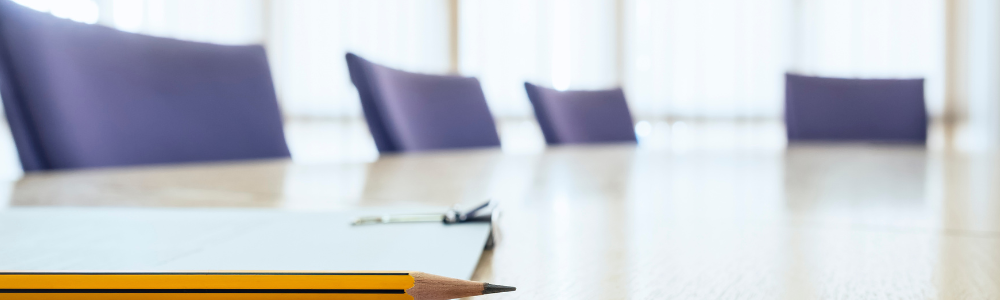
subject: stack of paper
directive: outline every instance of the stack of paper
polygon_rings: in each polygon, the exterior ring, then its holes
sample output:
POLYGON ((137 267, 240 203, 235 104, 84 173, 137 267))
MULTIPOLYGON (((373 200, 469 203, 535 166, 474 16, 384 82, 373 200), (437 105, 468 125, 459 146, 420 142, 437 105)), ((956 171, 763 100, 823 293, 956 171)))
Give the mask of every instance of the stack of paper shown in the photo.
POLYGON ((448 225, 432 223, 386 224, 351 227, 350 222, 357 216, 385 213, 377 210, 358 210, 342 212, 283 212, 270 210, 234 209, 92 209, 70 208, 19 208, 0 212, 0 271, 55 271, 78 270, 140 271, 245 270, 272 270, 293 271, 394 270, 419 271, 455 278, 470 278, 477 264, 490 231, 489 225, 483 223, 448 225))

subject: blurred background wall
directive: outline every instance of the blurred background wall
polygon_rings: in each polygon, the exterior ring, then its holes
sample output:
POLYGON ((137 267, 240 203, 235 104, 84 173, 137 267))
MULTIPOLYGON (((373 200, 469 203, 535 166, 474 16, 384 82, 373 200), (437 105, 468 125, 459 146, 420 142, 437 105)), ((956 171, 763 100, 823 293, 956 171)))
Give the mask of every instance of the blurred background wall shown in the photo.
POLYGON ((561 89, 592 89, 623 85, 637 119, 778 119, 782 113, 784 72, 843 77, 925 77, 929 114, 939 120, 968 120, 987 144, 1000 139, 999 106, 1000 64, 999 4, 991 0, 479 0, 296 0, 17 0, 23 4, 67 18, 154 35, 225 44, 263 43, 267 45, 283 111, 290 118, 360 118, 360 107, 342 55, 349 50, 378 62, 409 71, 440 73, 451 72, 481 78, 492 112, 499 118, 530 118, 532 113, 521 83, 526 80, 561 89))

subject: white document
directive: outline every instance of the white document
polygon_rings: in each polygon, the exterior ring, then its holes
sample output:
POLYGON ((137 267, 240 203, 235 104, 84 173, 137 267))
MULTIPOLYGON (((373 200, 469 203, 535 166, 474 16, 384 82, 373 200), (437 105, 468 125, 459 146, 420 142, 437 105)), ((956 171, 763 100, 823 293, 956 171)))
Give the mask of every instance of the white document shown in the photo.
POLYGON ((356 210, 337 212, 293 212, 247 209, 112 209, 86 208, 16 208, 0 212, 0 270, 5 271, 193 271, 218 270, 331 271, 369 270, 374 271, 418 271, 456 278, 469 279, 476 267, 489 234, 490 226, 484 223, 447 225, 440 223, 385 224, 354 226, 349 224, 355 217, 385 213, 385 210, 356 210))

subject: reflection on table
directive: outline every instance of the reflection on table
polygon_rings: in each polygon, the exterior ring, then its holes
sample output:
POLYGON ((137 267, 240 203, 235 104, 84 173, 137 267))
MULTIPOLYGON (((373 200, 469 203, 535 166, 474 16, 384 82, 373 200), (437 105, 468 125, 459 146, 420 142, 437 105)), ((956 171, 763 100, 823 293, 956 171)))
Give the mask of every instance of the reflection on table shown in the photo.
POLYGON ((518 286, 520 292, 491 298, 594 299, 658 298, 772 299, 839 298, 851 295, 902 298, 1000 298, 1000 217, 1000 203, 997 190, 1000 168, 994 155, 925 150, 920 147, 881 145, 796 145, 784 151, 705 151, 683 152, 644 149, 626 145, 555 147, 539 153, 510 154, 497 150, 456 151, 383 157, 373 163, 297 164, 286 160, 109 169, 29 174, 15 184, 11 206, 49 206, 264 207, 304 210, 329 210, 361 206, 412 205, 447 205, 493 198, 501 202, 500 240, 495 250, 485 252, 475 277, 479 280, 503 282, 518 286))

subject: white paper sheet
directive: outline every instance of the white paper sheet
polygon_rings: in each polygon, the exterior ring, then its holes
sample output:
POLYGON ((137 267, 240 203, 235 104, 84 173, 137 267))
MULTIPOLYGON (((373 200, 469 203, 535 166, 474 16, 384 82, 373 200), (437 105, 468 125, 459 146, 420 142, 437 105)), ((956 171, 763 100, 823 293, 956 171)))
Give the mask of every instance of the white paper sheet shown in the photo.
POLYGON ((436 223, 386 224, 351 227, 350 222, 357 216, 385 213, 385 210, 358 210, 338 212, 288 212, 246 209, 110 209, 85 208, 18 208, 0 212, 0 270, 108 270, 112 271, 251 270, 324 271, 359 270, 390 271, 419 271, 456 278, 470 278, 477 264, 491 227, 484 223, 451 225, 436 223))

